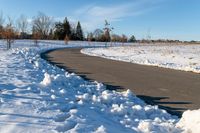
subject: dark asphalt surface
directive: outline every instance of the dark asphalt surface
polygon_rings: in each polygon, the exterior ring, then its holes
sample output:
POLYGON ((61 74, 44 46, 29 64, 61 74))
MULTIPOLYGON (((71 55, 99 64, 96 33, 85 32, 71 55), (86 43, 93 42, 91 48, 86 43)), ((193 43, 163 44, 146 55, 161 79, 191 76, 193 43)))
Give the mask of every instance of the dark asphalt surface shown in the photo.
POLYGON ((180 117, 183 111, 190 109, 196 109, 200 108, 200 74, 196 74, 191 72, 186 72, 156 67, 140 65, 131 63, 116 61, 105 59, 98 57, 94 57, 86 55, 80 53, 80 49, 67 48, 69 49, 61 49, 47 52, 42 54, 42 58, 46 59, 51 63, 65 69, 70 72, 74 72, 85 79, 90 80, 95 80, 104 83, 108 89, 116 89, 120 91, 123 89, 129 89, 135 93, 138 97, 142 99, 147 103, 153 105, 157 105, 161 108, 166 110, 170 113, 176 115, 180 117))

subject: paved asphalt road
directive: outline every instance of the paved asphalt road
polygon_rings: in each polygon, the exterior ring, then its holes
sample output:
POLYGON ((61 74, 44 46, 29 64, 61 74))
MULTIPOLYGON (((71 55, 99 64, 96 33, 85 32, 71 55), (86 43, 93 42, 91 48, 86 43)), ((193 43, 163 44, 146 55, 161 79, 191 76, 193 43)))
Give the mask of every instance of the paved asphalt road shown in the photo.
POLYGON ((135 93, 139 97, 149 104, 153 105, 157 105, 161 108, 166 109, 169 113, 174 114, 180 117, 183 111, 190 109, 196 109, 200 108, 200 74, 196 74, 191 72, 186 72, 168 69, 150 66, 147 66, 130 63, 110 60, 97 57, 88 56, 80 53, 80 49, 69 48, 71 49, 61 49, 48 52, 40 55, 51 63, 65 69, 70 72, 74 72, 79 75, 88 80, 96 80, 105 84, 108 89, 116 89, 120 91, 122 89, 129 89, 135 93))

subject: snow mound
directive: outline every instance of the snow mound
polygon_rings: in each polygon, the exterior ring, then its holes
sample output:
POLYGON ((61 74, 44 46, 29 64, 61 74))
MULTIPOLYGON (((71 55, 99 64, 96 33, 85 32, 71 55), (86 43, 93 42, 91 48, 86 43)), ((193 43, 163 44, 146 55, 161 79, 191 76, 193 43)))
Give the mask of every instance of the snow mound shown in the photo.
POLYGON ((44 76, 44 78, 42 82, 40 83, 45 86, 46 86, 50 84, 51 82, 51 76, 47 73, 45 73, 44 76))
POLYGON ((189 110, 184 112, 181 119, 180 120, 177 124, 177 127, 179 127, 183 129, 184 129, 184 133, 200 133, 200 109, 198 110, 189 110))
POLYGON ((97 128, 97 130, 92 133, 106 133, 106 129, 102 124, 101 126, 97 128))

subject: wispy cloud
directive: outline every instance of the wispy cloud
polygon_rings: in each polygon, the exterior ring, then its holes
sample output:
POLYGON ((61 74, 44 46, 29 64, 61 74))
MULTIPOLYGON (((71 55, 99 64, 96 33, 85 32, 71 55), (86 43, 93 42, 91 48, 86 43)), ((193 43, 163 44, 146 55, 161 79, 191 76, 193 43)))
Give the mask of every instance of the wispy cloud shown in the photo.
POLYGON ((104 6, 92 4, 90 5, 84 6, 76 10, 72 16, 70 16, 70 19, 75 20, 80 20, 83 26, 84 27, 88 30, 95 30, 93 29, 100 26, 98 25, 103 25, 104 20, 106 19, 111 22, 119 21, 123 21, 123 19, 127 17, 131 17, 141 15, 153 9, 159 5, 157 4, 164 0, 135 0, 133 1, 129 1, 122 4, 120 4, 109 6, 104 6))

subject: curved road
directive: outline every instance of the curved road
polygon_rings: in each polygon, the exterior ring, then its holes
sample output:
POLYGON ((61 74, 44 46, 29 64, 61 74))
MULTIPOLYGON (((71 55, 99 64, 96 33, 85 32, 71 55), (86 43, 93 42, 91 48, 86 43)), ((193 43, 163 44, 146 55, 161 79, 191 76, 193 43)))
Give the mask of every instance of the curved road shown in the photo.
POLYGON ((190 109, 196 109, 200 108, 200 96, 199 98, 200 90, 200 74, 190 73, 192 72, 186 72, 168 69, 156 67, 140 65, 131 63, 110 60, 98 57, 94 57, 86 55, 80 53, 80 49, 69 48, 67 49, 61 49, 48 52, 40 55, 51 63, 65 69, 70 72, 73 72, 84 78, 88 80, 96 80, 105 84, 108 89, 118 89, 119 91, 122 89, 129 89, 135 93, 139 97, 149 104, 153 105, 157 105, 161 108, 165 109, 170 113, 176 115, 180 117, 183 111, 190 109))

